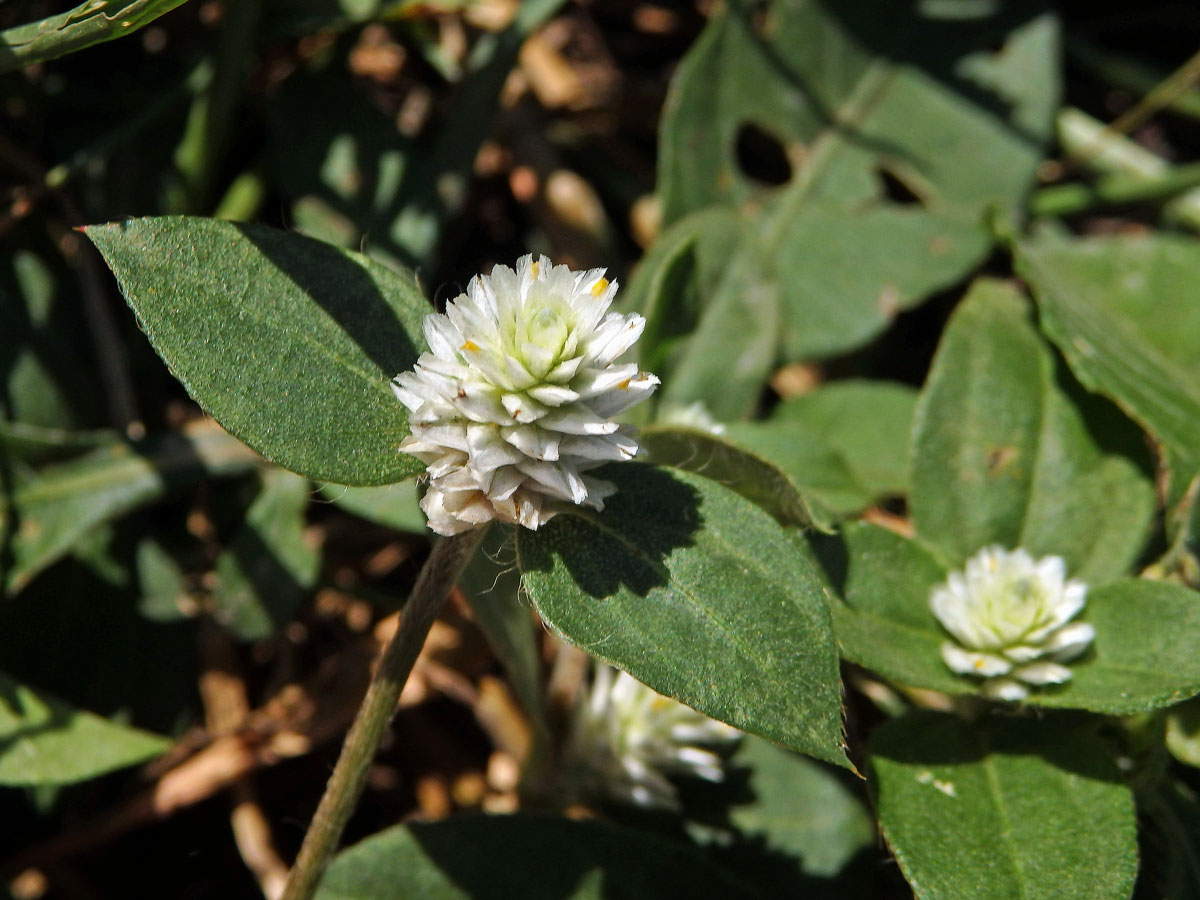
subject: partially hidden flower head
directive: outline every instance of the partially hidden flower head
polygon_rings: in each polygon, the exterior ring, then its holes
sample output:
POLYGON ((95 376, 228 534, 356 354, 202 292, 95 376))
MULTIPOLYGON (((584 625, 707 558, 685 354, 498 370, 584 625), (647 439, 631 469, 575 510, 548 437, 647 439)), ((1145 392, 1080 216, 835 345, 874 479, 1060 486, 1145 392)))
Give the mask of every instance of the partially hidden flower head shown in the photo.
POLYGON ((444 314, 429 314, 423 324, 429 350, 421 355, 414 369, 393 379, 394 394, 409 410, 412 433, 399 447, 427 464, 430 483, 422 503, 432 530, 448 536, 496 520, 536 529, 570 503, 600 509, 615 486, 585 473, 607 462, 630 459, 639 451, 631 429, 611 419, 650 395, 660 381, 631 363, 617 362, 641 335, 646 321, 640 316, 609 311, 618 287, 599 269, 578 271, 527 255, 517 262, 515 270, 501 264, 471 280, 466 291, 448 303, 444 314))
POLYGON ((588 798, 599 798, 650 809, 677 810, 679 806, 677 789, 667 776, 682 775, 719 783, 725 779, 724 761, 741 740, 741 732, 654 691, 625 672, 597 662, 590 690, 577 705, 565 754, 574 791, 588 798))
POLYGON ((1067 577, 1064 559, 1052 555, 1035 560, 1025 549, 1007 550, 993 545, 980 551, 966 563, 965 571, 951 573, 947 581, 933 590, 930 603, 934 614, 955 640, 941 644, 943 661, 956 673, 983 678, 982 690, 985 695, 1004 700, 1020 700, 1028 696, 1030 687, 1063 683, 1071 679, 1071 670, 1064 664, 1085 653, 1095 637, 1092 624, 1071 621, 1086 605, 1087 584, 1067 577))

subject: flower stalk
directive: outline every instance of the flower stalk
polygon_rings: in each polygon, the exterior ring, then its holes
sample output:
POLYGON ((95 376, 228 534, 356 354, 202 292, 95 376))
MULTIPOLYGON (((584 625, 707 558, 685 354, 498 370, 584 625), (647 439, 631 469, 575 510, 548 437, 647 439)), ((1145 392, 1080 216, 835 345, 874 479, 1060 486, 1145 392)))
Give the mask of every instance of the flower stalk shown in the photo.
POLYGON ((487 531, 486 527, 477 527, 437 541, 420 574, 402 614, 399 628, 384 651, 355 720, 348 733, 340 755, 290 874, 280 900, 311 900, 365 786, 366 775, 396 709, 399 698, 427 636, 447 596, 487 531))

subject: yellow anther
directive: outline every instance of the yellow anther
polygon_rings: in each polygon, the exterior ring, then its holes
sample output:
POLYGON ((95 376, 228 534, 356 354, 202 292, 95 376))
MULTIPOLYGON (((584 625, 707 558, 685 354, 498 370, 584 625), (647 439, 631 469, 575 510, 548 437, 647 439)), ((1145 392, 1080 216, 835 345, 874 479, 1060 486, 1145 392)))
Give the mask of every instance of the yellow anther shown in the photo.
POLYGON ((461 350, 470 351, 479 351, 479 346, 472 341, 468 339, 460 348, 461 350))
POLYGON ((628 378, 618 384, 616 388, 623 390, 627 390, 632 380, 628 378))
POLYGON ((539 263, 535 261, 531 263, 531 278, 536 279, 538 278, 539 268, 539 263))
POLYGON ((594 297, 598 297, 605 291, 609 284, 608 280, 602 277, 591 287, 591 293, 594 297))

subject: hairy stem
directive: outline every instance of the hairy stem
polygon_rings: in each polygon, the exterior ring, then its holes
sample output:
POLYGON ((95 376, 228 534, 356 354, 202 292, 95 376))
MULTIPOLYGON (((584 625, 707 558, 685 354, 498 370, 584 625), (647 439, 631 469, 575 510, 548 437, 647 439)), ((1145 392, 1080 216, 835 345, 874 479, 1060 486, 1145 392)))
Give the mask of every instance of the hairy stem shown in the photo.
POLYGON ((401 693, 432 625, 446 597, 488 529, 480 527, 439 541, 422 569, 403 613, 398 630, 384 651, 356 718, 345 740, 341 753, 288 878, 281 900, 310 900, 364 788, 367 772, 395 710, 401 693))

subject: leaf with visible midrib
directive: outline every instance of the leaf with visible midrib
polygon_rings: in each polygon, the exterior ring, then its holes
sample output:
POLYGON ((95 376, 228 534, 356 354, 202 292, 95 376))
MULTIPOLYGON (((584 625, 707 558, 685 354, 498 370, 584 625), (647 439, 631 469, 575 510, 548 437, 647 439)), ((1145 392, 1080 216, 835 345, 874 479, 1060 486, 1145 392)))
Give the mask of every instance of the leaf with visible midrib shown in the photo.
POLYGON ((586 510, 562 514, 537 531, 519 530, 516 555, 526 589, 543 618, 570 642, 624 669, 659 692, 675 698, 708 715, 822 759, 847 767, 841 732, 841 694, 838 662, 823 585, 783 530, 767 513, 727 488, 691 473, 626 462, 599 470, 619 488, 599 514, 586 510))
POLYGON ((1062 367, 1030 319, 1031 305, 1013 284, 981 279, 975 283, 947 326, 918 402, 913 437, 911 511, 917 533, 955 566, 987 545, 1020 546, 1036 556, 1055 555, 1066 559, 1070 576, 1100 584, 1128 572, 1147 537, 1156 504, 1150 464, 1140 430, 1107 401, 1085 393, 1062 367))
POLYGON ((199 404, 230 431, 267 458, 309 478, 345 484, 381 484, 399 481, 422 470, 423 464, 397 449, 409 431, 406 410, 392 395, 388 380, 413 366, 420 350, 423 317, 431 311, 412 278, 355 254, 300 236, 265 227, 186 217, 162 217, 89 227, 85 230, 116 275, 125 296, 157 351, 199 404))
POLYGON ((916 713, 885 723, 872 737, 870 767, 882 829, 918 900, 1126 900, 1132 890, 1138 864, 1136 824, 1132 795, 1095 734, 1052 721, 989 718, 970 725, 951 715, 916 713))
POLYGON ((1165 444, 1172 470, 1171 498, 1178 499, 1200 467, 1200 307, 1195 301, 1195 285, 1200 277, 1200 251, 1194 240, 1162 235, 1144 238, 1094 238, 1069 242, 1048 238, 1022 243, 1017 260, 1039 304, 1042 330, 1055 342, 1081 382, 1113 399, 1165 444))

